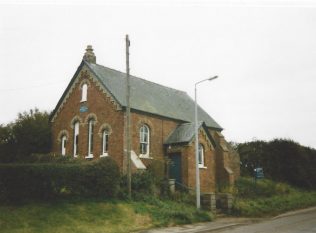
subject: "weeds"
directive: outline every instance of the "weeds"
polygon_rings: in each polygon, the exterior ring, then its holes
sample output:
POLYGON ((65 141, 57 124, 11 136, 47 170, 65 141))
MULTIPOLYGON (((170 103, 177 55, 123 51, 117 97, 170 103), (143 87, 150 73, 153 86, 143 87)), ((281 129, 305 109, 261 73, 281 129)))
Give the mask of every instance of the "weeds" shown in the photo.
POLYGON ((316 191, 309 192, 298 189, 290 186, 284 183, 279 183, 266 179, 257 181, 256 183, 250 178, 241 178, 237 183, 234 192, 236 197, 233 206, 233 214, 240 216, 258 216, 270 216, 278 214, 287 211, 300 208, 304 208, 310 206, 316 205, 316 191))

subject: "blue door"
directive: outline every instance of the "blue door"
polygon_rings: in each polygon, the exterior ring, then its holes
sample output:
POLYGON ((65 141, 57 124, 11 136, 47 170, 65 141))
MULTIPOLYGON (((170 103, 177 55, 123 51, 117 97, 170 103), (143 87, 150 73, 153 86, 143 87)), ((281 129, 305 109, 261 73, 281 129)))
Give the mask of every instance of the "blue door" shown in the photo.
POLYGON ((174 154, 169 154, 169 157, 171 162, 169 166, 169 178, 171 179, 175 179, 176 181, 176 186, 179 186, 177 185, 182 184, 182 179, 181 170, 182 172, 181 165, 181 153, 172 153, 174 154))

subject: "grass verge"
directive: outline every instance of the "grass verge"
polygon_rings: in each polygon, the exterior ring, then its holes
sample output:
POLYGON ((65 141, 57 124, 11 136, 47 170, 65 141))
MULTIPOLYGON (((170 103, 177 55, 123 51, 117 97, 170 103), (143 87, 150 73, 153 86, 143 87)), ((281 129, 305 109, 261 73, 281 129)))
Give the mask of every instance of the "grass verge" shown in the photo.
POLYGON ((234 191, 236 198, 233 205, 233 214, 240 216, 249 216, 253 217, 270 216, 276 215, 290 210, 299 209, 312 206, 316 206, 316 191, 306 191, 298 189, 283 183, 279 183, 271 181, 266 179, 257 181, 256 183, 250 178, 241 178, 238 182, 234 191))
POLYGON ((87 200, 60 201, 52 203, 31 203, 20 205, 0 205, 0 228, 2 233, 38 233, 57 233, 72 232, 87 233, 91 232, 96 233, 100 232, 105 233, 110 233, 131 232, 156 226, 161 226, 206 221, 210 221, 212 216, 208 213, 203 211, 198 211, 192 206, 170 201, 166 201, 154 198, 147 200, 126 202, 122 201, 87 200))

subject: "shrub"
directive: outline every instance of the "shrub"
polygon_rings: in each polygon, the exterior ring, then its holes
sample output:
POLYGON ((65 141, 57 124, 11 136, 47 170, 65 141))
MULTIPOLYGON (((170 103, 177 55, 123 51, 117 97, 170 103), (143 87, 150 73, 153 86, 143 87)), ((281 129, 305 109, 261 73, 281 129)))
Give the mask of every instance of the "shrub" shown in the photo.
MULTIPOLYGON (((134 199, 142 199, 143 195, 147 195, 149 194, 154 195, 155 191, 155 178, 150 171, 146 170, 144 171, 140 171, 133 173, 131 178, 132 194, 134 199)), ((120 186, 120 194, 121 198, 126 198, 127 192, 128 194, 127 187, 127 175, 123 175, 121 179, 120 186)))
POLYGON ((72 156, 66 156, 59 154, 50 153, 44 154, 33 153, 24 160, 23 162, 28 163, 69 163, 79 163, 86 162, 86 160, 82 158, 75 158, 72 156))
POLYGON ((83 183, 83 187, 85 187, 85 193, 87 196, 104 197, 115 197, 117 194, 119 186, 120 176, 119 168, 118 167, 114 160, 113 161, 110 157, 106 157, 92 162, 83 167, 83 172, 84 176, 83 183))
POLYGON ((284 183, 277 183, 267 179, 258 180, 255 182, 253 178, 249 178, 241 177, 237 180, 235 188, 233 192, 238 198, 251 198, 266 197, 270 197, 274 195, 281 195, 290 193, 293 189, 288 185, 284 183))
POLYGON ((12 201, 14 202, 28 200, 41 200, 54 199, 71 196, 104 197, 115 197, 117 193, 120 176, 118 167, 114 161, 110 158, 103 158, 96 161, 77 163, 44 163, 22 164, 0 164, 0 201, 12 201))

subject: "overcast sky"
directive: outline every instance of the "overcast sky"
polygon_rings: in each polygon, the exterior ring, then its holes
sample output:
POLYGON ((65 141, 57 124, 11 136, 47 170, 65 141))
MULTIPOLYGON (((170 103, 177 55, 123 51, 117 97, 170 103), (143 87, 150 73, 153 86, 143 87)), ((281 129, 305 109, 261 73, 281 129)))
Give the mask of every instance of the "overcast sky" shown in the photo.
POLYGON ((71 1, 51 1, 47 4, 38 5, 36 1, 31 4, 22 4, 20 0, 9 6, 0 1, 0 75, 1 84, 0 89, 0 123, 5 124, 15 119, 18 112, 37 107, 41 110, 53 110, 71 78, 82 60, 86 45, 91 44, 97 57, 97 63, 112 68, 125 71, 125 34, 129 34, 131 42, 130 52, 131 74, 164 85, 185 91, 194 98, 194 83, 217 74, 219 78, 211 82, 204 82, 198 86, 198 102, 224 129, 223 133, 227 140, 241 142, 257 139, 268 140, 275 138, 290 138, 302 144, 316 148, 316 2, 310 1, 174 1, 105 1, 81 1, 76 4, 71 1))

